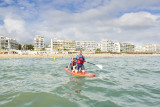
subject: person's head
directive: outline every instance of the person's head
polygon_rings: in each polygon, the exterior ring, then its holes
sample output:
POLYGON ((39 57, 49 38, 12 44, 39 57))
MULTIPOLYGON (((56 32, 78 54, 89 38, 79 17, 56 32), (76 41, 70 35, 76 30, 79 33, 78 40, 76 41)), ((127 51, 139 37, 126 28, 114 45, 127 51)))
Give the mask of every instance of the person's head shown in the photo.
POLYGON ((82 50, 79 50, 79 54, 82 55, 82 50))

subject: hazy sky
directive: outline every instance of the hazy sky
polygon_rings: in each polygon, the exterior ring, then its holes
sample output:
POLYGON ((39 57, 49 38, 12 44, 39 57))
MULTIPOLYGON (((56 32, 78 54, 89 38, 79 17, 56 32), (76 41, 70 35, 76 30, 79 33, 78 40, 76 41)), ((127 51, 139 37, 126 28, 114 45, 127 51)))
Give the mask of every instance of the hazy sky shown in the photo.
POLYGON ((17 39, 18 42, 23 44, 28 43, 33 43, 33 38, 37 35, 44 35, 46 43, 50 43, 50 39, 56 37, 56 38, 76 40, 94 41, 98 42, 102 39, 110 39, 114 41, 127 42, 132 42, 137 45, 153 43, 151 44, 160 44, 160 0, 0 0, 0 35, 9 37, 17 39))

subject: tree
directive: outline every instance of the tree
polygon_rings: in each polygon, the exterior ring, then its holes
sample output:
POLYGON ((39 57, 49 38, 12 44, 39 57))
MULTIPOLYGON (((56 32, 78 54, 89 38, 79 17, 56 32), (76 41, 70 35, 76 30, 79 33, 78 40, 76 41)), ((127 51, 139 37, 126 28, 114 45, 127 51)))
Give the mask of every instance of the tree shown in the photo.
POLYGON ((26 48, 24 49, 29 50, 34 50, 34 45, 30 44, 27 44, 23 46, 26 48))
POLYGON ((68 51, 68 49, 64 48, 64 51, 68 51))
POLYGON ((22 45, 20 43, 18 46, 19 51, 20 50, 21 50, 22 45))
POLYGON ((5 49, 4 45, 3 47, 2 45, 2 49, 5 49))
POLYGON ((42 48, 41 51, 45 51, 45 48, 42 48))
POLYGON ((110 52, 112 52, 112 50, 107 51, 110 52))
POLYGON ((98 52, 102 51, 100 49, 96 49, 97 53, 98 52))

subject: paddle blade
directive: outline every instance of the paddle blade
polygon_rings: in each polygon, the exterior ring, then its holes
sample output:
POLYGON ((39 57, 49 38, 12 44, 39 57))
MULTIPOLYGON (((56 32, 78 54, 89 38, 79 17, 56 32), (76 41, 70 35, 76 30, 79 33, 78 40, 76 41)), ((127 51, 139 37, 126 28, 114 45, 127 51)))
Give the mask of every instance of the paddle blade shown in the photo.
POLYGON ((101 65, 96 65, 98 68, 103 69, 103 66, 101 65))

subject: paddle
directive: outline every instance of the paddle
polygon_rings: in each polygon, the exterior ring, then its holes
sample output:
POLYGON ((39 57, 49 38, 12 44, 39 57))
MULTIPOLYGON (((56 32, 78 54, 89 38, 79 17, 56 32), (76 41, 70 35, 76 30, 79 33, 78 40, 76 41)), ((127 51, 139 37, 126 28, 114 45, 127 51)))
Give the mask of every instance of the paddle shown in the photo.
POLYGON ((87 63, 97 66, 98 68, 103 69, 103 66, 102 65, 98 65, 90 62, 87 62, 87 63))

